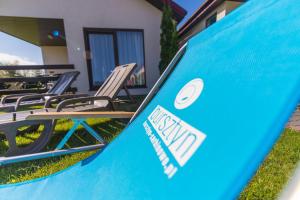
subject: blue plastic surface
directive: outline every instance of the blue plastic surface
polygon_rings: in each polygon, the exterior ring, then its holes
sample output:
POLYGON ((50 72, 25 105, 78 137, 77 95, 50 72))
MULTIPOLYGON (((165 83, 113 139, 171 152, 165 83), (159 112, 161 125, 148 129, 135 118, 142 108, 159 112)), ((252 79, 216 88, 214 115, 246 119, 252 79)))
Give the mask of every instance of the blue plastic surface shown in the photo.
POLYGON ((251 0, 221 21, 190 40, 185 54, 172 74, 158 93, 145 109, 122 134, 101 153, 88 162, 84 161, 65 171, 49 177, 16 185, 3 186, 0 190, 0 198, 4 200, 15 199, 64 199, 156 199, 232 199, 238 196, 271 148, 279 136, 298 101, 300 94, 300 26, 298 0, 251 0), (172 122, 177 125, 168 132, 165 127, 172 122), (191 89, 182 92, 184 86, 191 89))

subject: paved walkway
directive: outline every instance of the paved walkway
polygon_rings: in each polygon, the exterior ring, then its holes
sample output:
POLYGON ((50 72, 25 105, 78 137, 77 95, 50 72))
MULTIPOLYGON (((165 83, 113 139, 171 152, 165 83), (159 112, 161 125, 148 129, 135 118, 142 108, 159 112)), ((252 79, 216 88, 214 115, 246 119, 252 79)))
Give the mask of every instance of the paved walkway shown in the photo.
POLYGON ((293 115, 289 121, 287 125, 288 128, 291 128, 295 130, 300 131, 300 111, 299 106, 296 111, 295 111, 293 115))

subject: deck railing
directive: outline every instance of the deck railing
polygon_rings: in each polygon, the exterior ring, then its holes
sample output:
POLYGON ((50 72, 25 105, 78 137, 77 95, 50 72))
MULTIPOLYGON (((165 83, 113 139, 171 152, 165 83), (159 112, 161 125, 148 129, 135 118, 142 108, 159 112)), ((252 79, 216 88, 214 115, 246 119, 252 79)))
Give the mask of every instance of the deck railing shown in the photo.
MULTIPOLYGON (((14 71, 39 70, 70 70, 74 69, 74 65, 70 64, 64 64, 60 65, 26 65, 6 66, 0 66, 0 70, 10 71, 14 71)), ((16 77, 0 78, 0 84, 7 83, 17 82, 22 83, 41 83, 46 84, 52 81, 56 81, 59 77, 56 75, 44 75, 46 76, 28 77, 16 77)), ((39 89, 16 89, 18 90, 12 89, 1 89, 0 92, 0 96, 3 95, 12 94, 33 93, 43 93, 47 91, 47 88, 41 88, 39 89)), ((75 92, 77 88, 72 88, 68 91, 71 92, 75 92)))

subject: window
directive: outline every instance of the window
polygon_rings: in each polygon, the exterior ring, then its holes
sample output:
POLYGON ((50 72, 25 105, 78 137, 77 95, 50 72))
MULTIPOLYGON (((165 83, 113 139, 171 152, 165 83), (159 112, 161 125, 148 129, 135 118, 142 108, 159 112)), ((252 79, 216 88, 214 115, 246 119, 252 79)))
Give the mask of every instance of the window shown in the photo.
POLYGON ((217 20, 217 13, 214 14, 206 20, 206 28, 210 26, 216 22, 217 20))
POLYGON ((86 44, 87 58, 87 62, 89 74, 90 85, 90 89, 94 90, 101 86, 107 77, 108 77, 115 66, 131 63, 137 63, 137 67, 135 71, 131 76, 129 81, 127 82, 128 87, 145 87, 146 83, 145 76, 145 67, 144 44, 144 37, 143 30, 111 29, 95 29, 85 28, 84 32, 86 44))

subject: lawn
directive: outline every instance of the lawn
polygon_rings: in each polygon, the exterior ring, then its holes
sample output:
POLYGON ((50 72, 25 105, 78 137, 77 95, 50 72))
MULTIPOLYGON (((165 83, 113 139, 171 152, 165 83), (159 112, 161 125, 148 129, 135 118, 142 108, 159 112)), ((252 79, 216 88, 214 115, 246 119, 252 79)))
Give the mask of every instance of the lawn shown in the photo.
POLYGON ((277 197, 292 175, 300 159, 300 132, 295 131, 290 129, 286 129, 279 140, 261 166, 258 170, 256 174, 245 189, 241 194, 240 199, 245 200, 266 200, 277 199, 277 197))
MULTIPOLYGON (((0 184, 3 184, 20 182, 49 175, 64 169, 92 155, 95 151, 90 152, 78 153, 73 155, 63 156, 57 158, 45 159, 38 161, 34 161, 0 167, 0 184)), ((126 123, 118 120, 106 119, 88 119, 87 122, 108 142, 112 141, 122 130, 126 125, 126 123)), ((84 145, 95 144, 96 140, 87 133, 83 128, 79 128, 66 144, 66 147, 75 147, 84 145)), ((68 120, 60 120, 56 126, 54 135, 49 144, 46 148, 48 150, 53 150, 60 140, 70 128, 73 124, 68 120)), ((28 133, 22 136, 18 136, 17 141, 18 145, 27 145, 33 141, 39 136, 39 131, 31 133, 28 133)), ((0 145, 0 153, 4 153, 7 148, 7 142, 2 138, 0 145)))
MULTIPOLYGON (((275 199, 290 178, 300 158, 300 133, 293 130, 286 129, 275 146, 246 188, 241 194, 240 199, 244 200, 245 199, 275 199)), ((78 153, 77 154, 48 159, 17 164, 6 166, 0 168, 0 184, 15 183, 37 178, 57 172, 66 168, 92 155, 95 151, 90 152, 78 153)), ((126 126, 126 122, 117 120, 107 119, 89 119, 88 123, 108 142, 112 141, 122 130, 126 126)), ((82 145, 93 144, 96 142, 93 138, 86 133, 83 129, 79 129, 66 145, 69 147, 73 147, 82 145)), ((53 149, 58 142, 72 125, 71 121, 65 120, 60 120, 57 125, 55 131, 54 136, 47 148, 48 150, 53 149)), ((40 134, 37 132, 20 135, 17 140, 20 145, 25 145, 33 141, 40 134)), ((5 140, 0 143, 0 152, 3 152, 7 148, 5 140)))

